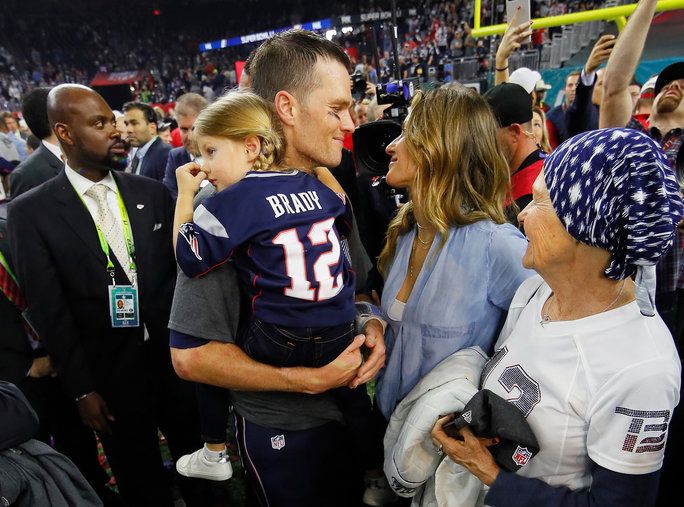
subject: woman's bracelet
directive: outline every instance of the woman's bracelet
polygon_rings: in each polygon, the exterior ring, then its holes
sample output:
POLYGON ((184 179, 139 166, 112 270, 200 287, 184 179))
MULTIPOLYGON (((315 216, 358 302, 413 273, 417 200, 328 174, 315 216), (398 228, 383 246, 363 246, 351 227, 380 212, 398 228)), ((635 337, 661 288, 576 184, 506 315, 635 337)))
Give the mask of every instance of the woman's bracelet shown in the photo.
POLYGON ((495 70, 497 71, 501 71, 501 72, 506 70, 510 67, 508 65, 502 68, 496 68, 495 66, 495 70))

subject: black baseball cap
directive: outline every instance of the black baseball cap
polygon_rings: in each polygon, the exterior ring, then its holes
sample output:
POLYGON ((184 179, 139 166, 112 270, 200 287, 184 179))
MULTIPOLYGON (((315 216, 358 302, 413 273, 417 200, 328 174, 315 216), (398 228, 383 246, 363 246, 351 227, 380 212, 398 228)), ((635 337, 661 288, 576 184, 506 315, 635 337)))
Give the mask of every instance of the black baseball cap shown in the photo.
POLYGON ((678 79, 684 79, 684 61, 671 64, 661 71, 657 78, 654 89, 654 94, 657 96, 664 87, 671 82, 678 79))
POLYGON ((508 471, 516 472, 528 463, 540 450, 538 442, 523 413, 515 405, 486 389, 477 392, 465 406, 460 415, 453 421, 444 427, 446 432, 451 425, 457 430, 469 425, 475 436, 489 438, 498 437, 500 442, 488 448, 497 464, 508 471))
POLYGON ((527 93, 523 87, 517 84, 511 83, 502 83, 488 90, 484 95, 492 110, 499 126, 500 127, 507 127, 513 124, 523 124, 532 120, 533 116, 532 110, 533 106, 531 95, 527 93))

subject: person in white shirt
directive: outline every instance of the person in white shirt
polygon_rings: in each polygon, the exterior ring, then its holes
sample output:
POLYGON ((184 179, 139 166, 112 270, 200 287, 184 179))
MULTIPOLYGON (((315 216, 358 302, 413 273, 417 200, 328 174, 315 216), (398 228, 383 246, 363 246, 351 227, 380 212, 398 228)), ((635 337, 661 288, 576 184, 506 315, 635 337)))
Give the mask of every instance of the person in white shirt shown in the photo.
POLYGON ((557 506, 649 506, 655 503, 669 423, 679 400, 681 365, 671 334, 654 308, 655 265, 671 244, 684 210, 677 182, 660 147, 644 134, 631 129, 606 129, 584 133, 565 142, 545 160, 544 169, 533 186, 533 200, 518 216, 529 242, 522 264, 541 275, 524 283, 515 295, 493 356, 483 369, 481 385, 506 399, 522 411, 540 443, 541 451, 516 474, 500 470, 485 447, 468 428, 461 429, 462 441, 448 437, 442 428, 449 418, 439 419, 432 434, 439 449, 490 487, 484 502, 491 507, 552 505, 557 506))

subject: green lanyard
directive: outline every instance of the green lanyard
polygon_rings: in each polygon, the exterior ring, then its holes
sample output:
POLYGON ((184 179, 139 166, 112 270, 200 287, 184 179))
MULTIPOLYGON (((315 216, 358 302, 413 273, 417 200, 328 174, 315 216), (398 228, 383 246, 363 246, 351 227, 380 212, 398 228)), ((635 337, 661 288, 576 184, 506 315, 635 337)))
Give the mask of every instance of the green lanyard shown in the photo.
POLYGON ((9 265, 7 260, 1 251, 0 252, 0 263, 7 272, 13 281, 18 285, 17 279, 16 278, 14 274, 9 265))
MULTIPOLYGON (((130 263, 129 266, 130 272, 136 273, 136 266, 134 260, 135 251, 132 236, 132 231, 127 211, 122 199, 120 192, 117 185, 116 193, 123 224, 123 231, 130 263)), ((96 229, 101 248, 107 259, 107 271, 114 281, 114 272, 115 268, 109 253, 109 246, 103 233, 97 223, 93 219, 96 229)), ((91 212, 80 194, 77 194, 88 211, 91 212)))

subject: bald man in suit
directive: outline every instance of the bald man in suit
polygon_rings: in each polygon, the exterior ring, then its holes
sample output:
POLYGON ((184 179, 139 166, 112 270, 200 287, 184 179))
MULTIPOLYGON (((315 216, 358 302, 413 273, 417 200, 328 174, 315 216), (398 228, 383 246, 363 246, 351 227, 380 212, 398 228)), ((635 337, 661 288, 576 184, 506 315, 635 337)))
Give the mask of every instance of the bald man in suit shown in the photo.
MULTIPOLYGON (((126 164, 126 146, 115 126, 114 114, 101 96, 83 85, 59 85, 48 96, 48 117, 66 158, 65 170, 56 177, 10 202, 8 221, 9 235, 18 281, 24 292, 36 331, 41 337, 66 394, 74 401, 83 422, 98 432, 124 500, 130 505, 169 506, 173 503, 168 474, 162 464, 158 441, 158 428, 166 436, 174 458, 195 449, 200 443, 193 388, 174 374, 169 354, 167 326, 177 267, 171 247, 172 199, 163 185, 152 179, 122 172, 126 164), (115 291, 123 291, 138 303, 136 319, 125 321, 112 317, 112 308, 118 301, 115 291)), ((201 503, 191 479, 177 478, 187 505, 201 503)))

